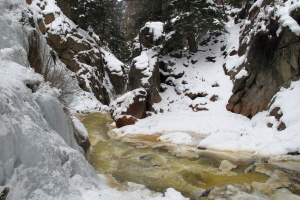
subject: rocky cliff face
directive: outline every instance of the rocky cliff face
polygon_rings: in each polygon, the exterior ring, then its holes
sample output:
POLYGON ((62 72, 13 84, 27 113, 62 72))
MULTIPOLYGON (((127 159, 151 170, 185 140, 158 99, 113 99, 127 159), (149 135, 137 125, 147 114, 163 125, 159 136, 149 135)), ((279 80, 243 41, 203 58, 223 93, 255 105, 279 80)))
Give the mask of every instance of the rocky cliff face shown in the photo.
MULTIPOLYGON (((240 46, 237 53, 240 58, 244 57, 244 62, 236 68, 238 70, 226 72, 233 78, 234 82, 233 93, 227 105, 227 109, 235 113, 239 113, 251 118, 260 111, 267 110, 272 101, 273 96, 278 92, 281 87, 289 87, 291 81, 299 80, 300 76, 299 61, 300 63, 300 43, 299 36, 288 27, 283 27, 279 19, 282 16, 274 10, 276 6, 274 1, 264 0, 261 5, 256 4, 244 8, 243 13, 248 13, 242 28, 242 33, 240 37, 240 46), (247 75, 241 77, 235 78, 244 69, 247 75)), ((300 17, 298 10, 294 10, 289 14, 299 25, 300 17)))
MULTIPOLYGON (((55 12, 47 13, 47 6, 54 6, 52 5, 47 5, 47 1, 32 2, 28 2, 28 4, 34 6, 36 5, 39 9, 34 9, 34 11, 39 10, 34 14, 41 16, 36 23, 31 16, 30 11, 26 14, 33 27, 37 27, 39 29, 46 39, 48 44, 52 47, 52 57, 54 64, 57 57, 65 64, 67 68, 73 72, 77 79, 80 87, 85 91, 93 93, 99 101, 108 105, 115 95, 123 93, 125 84, 124 72, 123 70, 125 66, 112 55, 109 51, 103 48, 99 38, 92 32, 88 33, 78 27, 62 13, 61 9, 57 7, 55 12)), ((63 11, 70 15, 70 6, 68 1, 59 0, 57 3, 61 6, 63 11)))

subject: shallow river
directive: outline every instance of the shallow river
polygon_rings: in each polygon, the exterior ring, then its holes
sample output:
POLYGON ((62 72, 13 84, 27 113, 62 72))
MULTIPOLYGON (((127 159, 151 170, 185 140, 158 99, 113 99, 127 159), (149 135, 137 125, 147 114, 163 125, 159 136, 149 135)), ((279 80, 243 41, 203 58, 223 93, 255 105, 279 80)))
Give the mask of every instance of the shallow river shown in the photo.
POLYGON ((109 114, 92 113, 85 116, 80 116, 81 120, 89 132, 89 136, 93 149, 90 156, 90 162, 94 167, 97 173, 106 174, 111 174, 114 178, 120 182, 124 182, 128 181, 145 185, 148 188, 155 191, 162 192, 167 188, 171 187, 179 191, 185 196, 193 199, 207 189, 217 186, 224 186, 228 184, 239 184, 257 182, 265 182, 269 177, 261 173, 254 172, 244 173, 245 169, 249 166, 239 166, 231 171, 227 172, 219 169, 220 162, 208 157, 192 158, 178 158, 165 151, 148 148, 137 148, 128 143, 121 142, 108 136, 107 133, 109 131, 108 124, 113 122, 109 114))

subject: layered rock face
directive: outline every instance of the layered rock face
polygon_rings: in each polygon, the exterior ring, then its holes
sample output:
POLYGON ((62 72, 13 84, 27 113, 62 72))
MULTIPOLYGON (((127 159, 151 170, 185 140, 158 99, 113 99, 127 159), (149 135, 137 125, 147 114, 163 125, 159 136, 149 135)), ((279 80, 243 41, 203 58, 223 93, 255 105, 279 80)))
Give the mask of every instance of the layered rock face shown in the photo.
MULTIPOLYGON (((247 75, 234 80, 233 94, 229 100, 227 107, 230 111, 244 115, 250 118, 262 110, 267 110, 274 95, 278 92, 281 87, 289 87, 291 81, 299 80, 300 76, 299 62, 300 60, 300 41, 298 36, 287 27, 281 27, 274 10, 270 12, 270 7, 274 9, 274 1, 265 0, 262 4, 261 8, 253 6, 249 13, 247 20, 252 22, 242 28, 243 32, 240 38, 240 46, 237 53, 239 57, 245 56, 245 61, 238 67, 236 72, 228 72, 233 79, 239 73, 246 69, 247 75), (266 16, 261 13, 267 13, 267 10, 270 14, 266 16)), ((290 14, 299 24, 300 20, 299 11, 295 11, 290 14)))
MULTIPOLYGON (((36 23, 32 20, 31 26, 35 27, 37 26, 46 39, 48 44, 53 48, 52 57, 54 64, 57 56, 66 66, 70 70, 75 73, 79 86, 85 91, 93 93, 99 101, 100 101, 104 104, 109 104, 112 98, 114 100, 115 95, 123 93, 125 87, 124 64, 119 61, 108 51, 103 48, 97 35, 92 32, 88 33, 76 27, 76 25, 64 15, 58 7, 56 13, 46 13, 47 3, 46 1, 41 1, 36 4, 40 9, 37 14, 42 16, 36 23)), ((62 6, 63 10, 69 15, 70 6, 68 1, 59 0, 58 4, 62 6)))

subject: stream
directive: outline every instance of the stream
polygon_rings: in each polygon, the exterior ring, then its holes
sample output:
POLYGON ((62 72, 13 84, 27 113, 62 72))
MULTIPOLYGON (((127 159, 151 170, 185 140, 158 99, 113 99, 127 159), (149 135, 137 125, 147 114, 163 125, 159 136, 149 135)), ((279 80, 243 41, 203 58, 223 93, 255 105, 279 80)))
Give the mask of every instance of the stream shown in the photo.
POLYGON ((251 184, 255 182, 262 185, 265 184, 270 177, 263 173, 255 172, 255 170, 248 170, 252 166, 249 164, 238 165, 231 170, 220 169, 220 161, 214 158, 207 156, 202 156, 195 158, 180 157, 173 155, 166 150, 141 147, 136 147, 133 142, 123 142, 108 136, 109 126, 113 121, 109 114, 93 113, 79 117, 82 122, 85 126, 89 133, 89 137, 92 145, 92 149, 89 160, 91 164, 99 174, 106 174, 110 175, 117 181, 111 185, 117 188, 126 182, 132 182, 144 185, 151 190, 158 192, 162 192, 171 187, 182 193, 186 197, 193 199, 198 199, 206 191, 210 191, 212 188, 225 186, 229 184, 251 184))

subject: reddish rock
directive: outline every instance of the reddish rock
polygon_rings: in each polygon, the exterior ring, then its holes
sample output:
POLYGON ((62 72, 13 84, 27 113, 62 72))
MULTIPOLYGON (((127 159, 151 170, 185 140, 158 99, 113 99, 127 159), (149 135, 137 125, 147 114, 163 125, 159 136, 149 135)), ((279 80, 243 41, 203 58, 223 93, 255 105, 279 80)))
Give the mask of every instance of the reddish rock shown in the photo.
POLYGON ((125 94, 119 98, 114 101, 111 105, 113 109, 111 113, 112 117, 116 122, 117 127, 120 127, 133 124, 139 119, 145 118, 146 114, 146 109, 147 93, 145 89, 141 88, 139 88, 125 94))
POLYGON ((194 106, 190 105, 192 106, 190 106, 194 112, 204 111, 208 111, 208 109, 204 107, 199 107, 199 104, 198 104, 194 106))
POLYGON ((185 97, 186 96, 193 100, 199 97, 205 97, 209 94, 203 92, 201 93, 196 93, 198 94, 193 93, 189 92, 191 93, 185 93, 185 97))
POLYGON ((126 115, 116 120, 116 126, 120 128, 121 127, 128 125, 131 125, 136 123, 137 119, 131 116, 128 116, 126 115))

